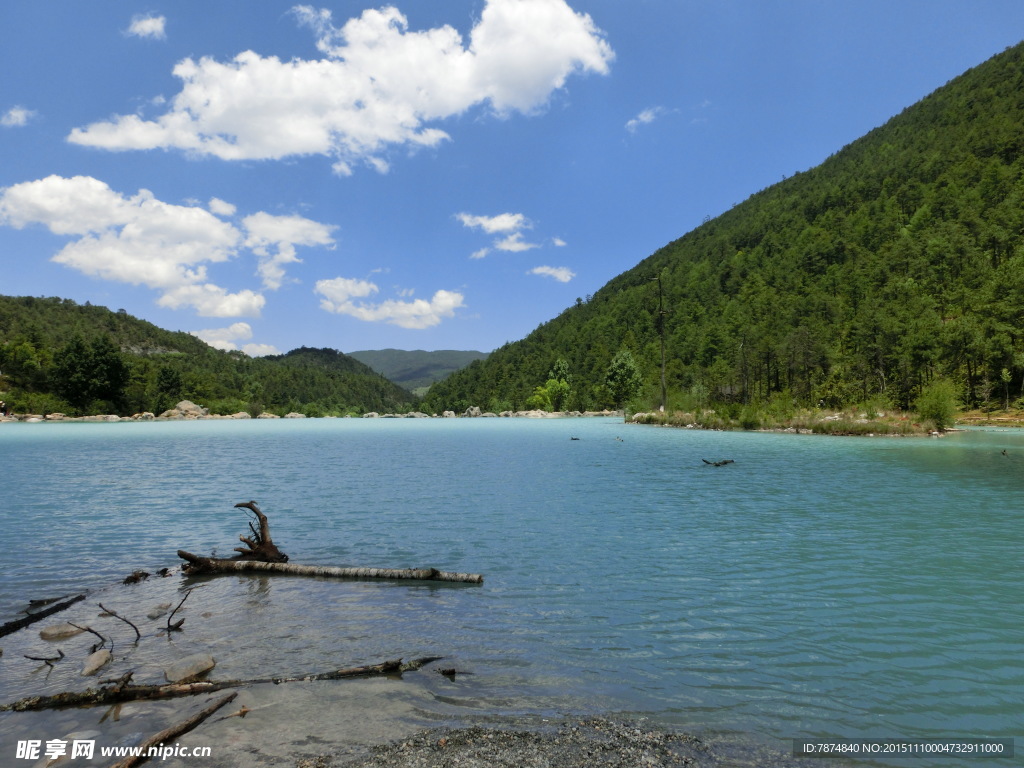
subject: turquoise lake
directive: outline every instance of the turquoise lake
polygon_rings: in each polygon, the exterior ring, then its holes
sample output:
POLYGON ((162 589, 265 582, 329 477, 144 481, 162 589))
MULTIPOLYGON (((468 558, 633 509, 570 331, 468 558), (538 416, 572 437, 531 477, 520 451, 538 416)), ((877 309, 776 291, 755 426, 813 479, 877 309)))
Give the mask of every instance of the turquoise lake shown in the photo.
MULTIPOLYGON (((1019 737, 1024 719, 1024 510, 1024 432, 978 429, 932 438, 840 438, 785 434, 709 432, 627 425, 616 419, 372 419, 0 425, 0 464, 3 468, 0 622, 15 617, 29 599, 97 589, 97 600, 132 614, 167 594, 181 596, 182 576, 151 580, 135 588, 111 587, 133 570, 177 565, 176 549, 229 556, 248 519, 233 503, 255 499, 270 518, 275 541, 298 563, 395 567, 425 566, 484 574, 482 586, 242 577, 207 579, 188 599, 183 637, 145 642, 119 661, 125 670, 159 654, 193 652, 208 643, 217 647, 218 677, 294 675, 399 657, 444 656, 461 672, 452 682, 436 674, 361 692, 389 700, 394 717, 418 724, 489 715, 545 717, 576 712, 631 712, 687 730, 743 734, 786 751, 794 738, 884 738, 1019 737), (702 459, 736 462, 711 468, 702 459)), ((45 676, 23 655, 39 649, 38 632, 27 630, 0 641, 1 698, 86 687, 76 670, 45 676)), ((0 718, 0 755, 31 730, 48 739, 87 725, 119 739, 134 732, 128 718, 103 727, 63 714, 0 718)), ((312 732, 340 693, 331 689, 306 716, 312 732)), ((226 723, 258 743, 261 727, 256 714, 226 723)))

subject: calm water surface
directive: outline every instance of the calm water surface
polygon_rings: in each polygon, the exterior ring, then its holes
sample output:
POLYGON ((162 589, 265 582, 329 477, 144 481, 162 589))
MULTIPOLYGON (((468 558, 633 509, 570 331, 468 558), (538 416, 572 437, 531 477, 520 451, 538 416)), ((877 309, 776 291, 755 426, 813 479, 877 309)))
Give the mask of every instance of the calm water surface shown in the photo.
MULTIPOLYGON (((407 420, 0 425, 4 546, 0 547, 0 622, 16 615, 28 599, 102 588, 85 615, 95 617, 95 600, 138 614, 194 585, 181 638, 156 640, 157 619, 136 648, 125 634, 112 673, 213 647, 219 678, 298 674, 403 656, 442 655, 467 675, 365 685, 360 695, 410 722, 455 720, 477 714, 555 715, 568 712, 631 711, 680 727, 742 733, 787 747, 791 738, 875 738, 1020 737, 1024 703, 1024 610, 1022 602, 1024 435, 1009 431, 967 431, 939 439, 848 439, 776 434, 721 433, 628 426, 616 420, 407 420), (228 556, 247 519, 233 504, 253 498, 270 516, 275 540, 298 563, 400 567, 426 566, 485 574, 482 587, 235 577, 187 582, 175 577, 130 588, 108 587, 134 569, 175 565, 177 548, 228 556), (727 458, 736 462, 716 469, 701 462, 727 458)), ((85 687, 77 669, 46 671, 21 656, 47 650, 32 630, 5 639, 0 675, 3 698, 85 687)), ((71 716, 8 716, 0 720, 0 751, 34 728, 55 739, 63 729, 112 728, 110 738, 132 737, 130 721, 101 727, 71 716)), ((326 718, 343 704, 336 685, 292 704, 326 718)), ((253 716, 228 722, 258 742, 253 716)), ((265 697, 267 706, 291 713, 288 702, 265 697)))

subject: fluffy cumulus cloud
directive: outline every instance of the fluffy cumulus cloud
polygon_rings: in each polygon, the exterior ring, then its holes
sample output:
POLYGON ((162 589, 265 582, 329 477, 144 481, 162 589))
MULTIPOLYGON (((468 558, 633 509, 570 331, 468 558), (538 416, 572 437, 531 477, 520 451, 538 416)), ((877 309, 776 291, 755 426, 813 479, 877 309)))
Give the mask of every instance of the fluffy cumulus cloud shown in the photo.
POLYGON ((252 327, 246 322, 237 322, 225 328, 209 329, 191 332, 212 347, 226 351, 240 350, 253 357, 279 354, 279 350, 271 345, 250 343, 239 346, 238 342, 247 341, 253 337, 252 327))
POLYGON ((158 304, 173 309, 192 307, 200 316, 219 317, 258 316, 266 301, 262 294, 248 289, 232 292, 208 280, 208 265, 229 261, 246 248, 256 255, 265 287, 276 287, 283 277, 283 265, 295 259, 295 245, 331 245, 330 227, 300 217, 257 214, 246 218, 241 229, 217 216, 234 207, 220 200, 208 210, 197 206, 174 205, 158 200, 146 189, 128 197, 110 188, 106 183, 86 175, 67 178, 54 175, 0 189, 0 224, 18 228, 37 224, 71 240, 53 257, 54 261, 93 277, 152 288, 160 293, 158 304))
POLYGON ((562 283, 567 283, 575 277, 575 273, 566 267, 537 266, 526 274, 538 275, 550 277, 562 283))
POLYGON ((434 147, 450 137, 434 123, 486 104, 498 115, 536 112, 575 73, 606 73, 615 54, 589 15, 575 12, 564 0, 488 0, 467 40, 450 25, 420 31, 410 30, 405 16, 394 7, 370 9, 336 27, 329 11, 301 5, 293 9, 299 21, 314 30, 322 59, 286 61, 246 50, 227 62, 208 57, 180 61, 172 72, 184 84, 165 112, 151 120, 129 114, 73 130, 68 139, 74 143, 113 150, 173 148, 229 160, 274 159, 298 155, 323 155, 333 158, 335 171, 346 176, 360 162, 385 172, 389 164, 382 155, 391 147, 434 147))
POLYGON ((321 296, 321 308, 328 312, 351 316, 366 322, 383 322, 410 329, 424 329, 438 325, 443 319, 453 317, 456 310, 464 306, 464 297, 461 293, 444 290, 436 291, 430 301, 419 299, 408 301, 389 299, 379 303, 368 302, 363 300, 378 293, 380 288, 374 283, 364 280, 339 277, 333 279, 317 281, 314 291, 321 296))
MULTIPOLYGON (((494 249, 509 252, 521 252, 540 247, 538 243, 525 242, 522 230, 533 228, 532 222, 520 213, 504 213, 494 216, 476 215, 463 212, 456 214, 455 218, 468 228, 482 231, 486 234, 502 235, 494 240, 492 245, 494 249)), ((490 253, 491 248, 482 248, 470 255, 472 259, 482 259, 490 253)))
POLYGON ((243 218, 242 224, 249 233, 245 243, 259 258, 258 271, 266 288, 275 290, 281 286, 285 276, 285 264, 301 262, 296 255, 296 246, 329 246, 335 243, 330 233, 336 228, 298 216, 277 216, 261 212, 243 218))
POLYGON ((15 106, 11 108, 0 117, 0 126, 7 127, 22 127, 28 124, 37 114, 35 111, 19 106, 15 106))
POLYGON ((125 33, 130 36, 153 39, 166 39, 166 19, 164 16, 142 15, 137 15, 133 17, 129 26, 125 33))

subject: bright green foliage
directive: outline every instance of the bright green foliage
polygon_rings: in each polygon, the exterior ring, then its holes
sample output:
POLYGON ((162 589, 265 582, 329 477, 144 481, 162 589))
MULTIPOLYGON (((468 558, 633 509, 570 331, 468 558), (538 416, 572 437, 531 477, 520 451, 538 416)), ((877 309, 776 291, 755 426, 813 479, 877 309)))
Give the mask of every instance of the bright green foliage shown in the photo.
POLYGON ((639 395, 655 407, 660 399, 660 345, 658 276, 663 293, 668 398, 700 391, 710 404, 762 405, 784 391, 796 405, 839 407, 881 398, 899 408, 910 408, 928 382, 945 375, 959 387, 966 405, 1012 401, 1024 395, 1024 112, 1024 46, 1018 45, 973 69, 807 172, 799 173, 753 196, 661 249, 520 341, 495 350, 485 363, 471 365, 432 387, 425 400, 430 409, 459 408, 497 398, 520 405, 562 357, 573 371, 572 396, 581 406, 600 406, 604 398, 622 400, 609 392, 605 374, 617 349, 630 348, 643 381, 639 395))
POLYGON ((953 382, 947 379, 938 379, 925 387, 916 402, 916 410, 922 419, 932 421, 938 430, 944 430, 951 426, 959 406, 957 388, 953 382))
POLYGON ((642 384, 642 379, 638 368, 631 352, 625 349, 619 351, 612 360, 605 375, 605 383, 611 395, 615 407, 621 407, 636 395, 642 384))

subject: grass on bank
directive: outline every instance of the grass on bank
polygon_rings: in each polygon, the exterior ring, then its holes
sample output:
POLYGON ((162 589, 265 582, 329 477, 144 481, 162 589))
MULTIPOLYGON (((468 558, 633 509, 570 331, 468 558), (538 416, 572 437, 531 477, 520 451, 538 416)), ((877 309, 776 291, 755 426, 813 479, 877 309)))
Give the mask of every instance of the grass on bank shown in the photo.
POLYGON ((774 414, 767 410, 745 407, 735 414, 710 409, 687 412, 680 411, 636 413, 631 419, 636 423, 715 430, 786 431, 802 433, 857 436, 880 435, 906 436, 930 434, 938 430, 933 420, 921 418, 917 413, 872 413, 856 409, 840 411, 810 409, 800 410, 785 416, 774 414))

